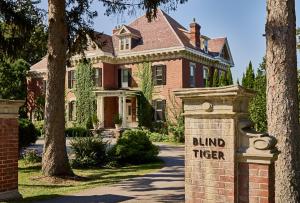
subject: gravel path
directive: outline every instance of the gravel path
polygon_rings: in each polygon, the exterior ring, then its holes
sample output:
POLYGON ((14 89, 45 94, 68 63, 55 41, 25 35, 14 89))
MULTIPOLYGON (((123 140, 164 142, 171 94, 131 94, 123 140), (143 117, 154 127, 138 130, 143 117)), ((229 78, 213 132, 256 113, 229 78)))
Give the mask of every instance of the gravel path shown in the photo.
POLYGON ((161 150, 159 155, 165 162, 165 167, 158 171, 159 172, 149 174, 139 177, 128 179, 119 183, 108 186, 102 186, 82 191, 78 193, 40 202, 41 203, 107 203, 124 202, 131 203, 135 202, 138 203, 175 202, 184 202, 184 146, 174 146, 162 144, 159 144, 161 150))

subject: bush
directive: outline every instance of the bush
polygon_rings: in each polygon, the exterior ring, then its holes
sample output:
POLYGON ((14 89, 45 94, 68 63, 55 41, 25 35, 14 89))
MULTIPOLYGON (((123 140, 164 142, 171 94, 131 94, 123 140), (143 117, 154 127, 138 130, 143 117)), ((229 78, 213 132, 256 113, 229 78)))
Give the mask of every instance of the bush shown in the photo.
POLYGON ((158 133, 161 134, 168 134, 168 130, 167 123, 162 121, 157 121, 152 123, 153 131, 158 133))
POLYGON ((184 133, 185 129, 184 124, 184 120, 183 116, 181 116, 177 119, 177 123, 175 124, 169 124, 168 126, 169 132, 173 134, 173 141, 175 142, 179 142, 183 143, 185 140, 184 133))
POLYGON ((105 163, 106 159, 106 143, 99 137, 74 137, 71 141, 71 147, 75 155, 75 158, 71 163, 74 168, 89 168, 103 165, 105 163))
POLYGON ((40 156, 36 150, 26 150, 23 156, 23 157, 25 164, 31 164, 40 163, 42 161, 42 157, 40 156))
POLYGON ((157 156, 159 151, 158 147, 152 144, 152 143, 147 136, 147 132, 140 130, 126 130, 122 135, 120 139, 117 142, 115 146, 113 146, 109 152, 109 157, 113 160, 117 161, 118 163, 122 165, 127 164, 140 164, 147 163, 158 160, 157 156))
POLYGON ((44 136, 45 132, 44 125, 44 120, 40 120, 42 121, 36 121, 35 120, 34 125, 38 132, 38 136, 44 136))
POLYGON ((24 148, 28 147, 31 143, 35 143, 37 139, 39 132, 35 127, 31 121, 27 119, 19 119, 19 150, 23 148, 24 148))
POLYGON ((85 137, 90 136, 91 132, 90 134, 90 130, 87 129, 82 127, 73 127, 65 129, 65 136, 68 137, 85 137))
POLYGON ((170 141, 169 136, 169 135, 157 133, 156 132, 152 132, 149 131, 148 130, 147 135, 150 140, 150 141, 155 142, 166 142, 170 141))

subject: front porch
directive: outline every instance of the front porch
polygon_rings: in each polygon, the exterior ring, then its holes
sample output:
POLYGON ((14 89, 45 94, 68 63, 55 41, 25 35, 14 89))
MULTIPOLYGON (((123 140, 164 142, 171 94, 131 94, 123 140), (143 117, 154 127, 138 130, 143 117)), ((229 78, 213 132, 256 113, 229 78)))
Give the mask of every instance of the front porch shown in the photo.
POLYGON ((139 93, 139 91, 133 90, 98 90, 100 91, 95 91, 96 95, 97 105, 97 116, 101 127, 106 128, 115 128, 114 119, 115 116, 120 116, 122 119, 122 128, 132 128, 138 126, 137 111, 137 97, 136 97, 139 93))

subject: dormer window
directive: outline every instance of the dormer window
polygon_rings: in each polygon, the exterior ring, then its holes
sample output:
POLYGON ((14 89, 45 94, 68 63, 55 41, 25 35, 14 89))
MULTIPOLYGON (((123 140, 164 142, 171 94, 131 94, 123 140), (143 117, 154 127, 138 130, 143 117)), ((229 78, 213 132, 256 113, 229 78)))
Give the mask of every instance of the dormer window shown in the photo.
POLYGON ((129 37, 121 37, 120 40, 120 50, 129 50, 130 48, 130 41, 131 41, 129 37))
POLYGON ((204 52, 207 53, 208 53, 208 40, 204 40, 204 52))

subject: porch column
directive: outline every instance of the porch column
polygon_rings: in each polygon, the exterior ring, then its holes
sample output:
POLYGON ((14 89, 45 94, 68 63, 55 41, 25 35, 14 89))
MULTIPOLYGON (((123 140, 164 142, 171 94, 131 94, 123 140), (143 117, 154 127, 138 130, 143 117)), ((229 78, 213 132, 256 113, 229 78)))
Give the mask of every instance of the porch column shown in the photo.
POLYGON ((99 120, 99 124, 101 125, 101 128, 104 124, 104 97, 102 96, 97 96, 97 116, 99 120))
POLYGON ((122 108, 122 96, 119 96, 118 99, 118 113, 120 117, 123 117, 122 114, 123 113, 122 108))
POLYGON ((122 96, 123 104, 123 106, 122 111, 123 109, 122 118, 122 127, 125 128, 127 127, 127 118, 126 103, 126 96, 122 96))

